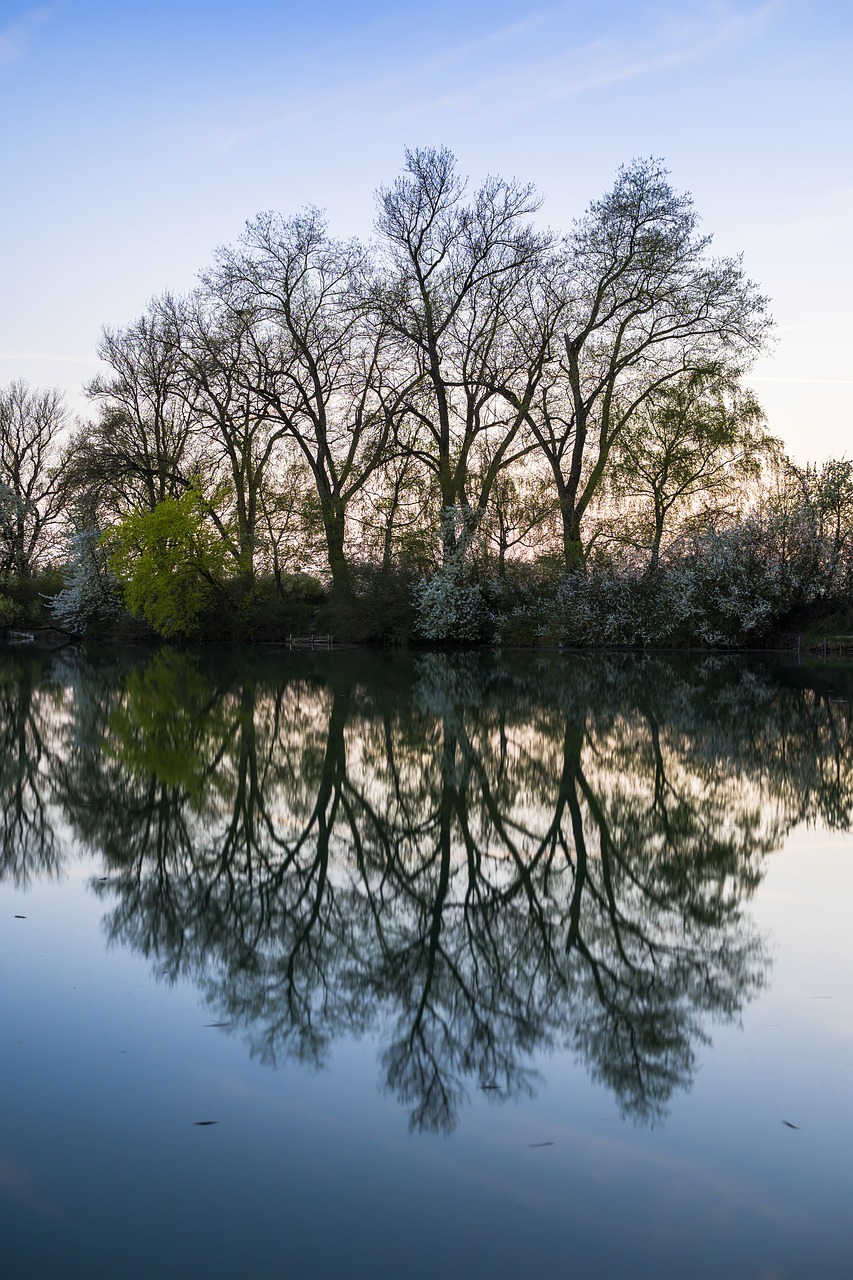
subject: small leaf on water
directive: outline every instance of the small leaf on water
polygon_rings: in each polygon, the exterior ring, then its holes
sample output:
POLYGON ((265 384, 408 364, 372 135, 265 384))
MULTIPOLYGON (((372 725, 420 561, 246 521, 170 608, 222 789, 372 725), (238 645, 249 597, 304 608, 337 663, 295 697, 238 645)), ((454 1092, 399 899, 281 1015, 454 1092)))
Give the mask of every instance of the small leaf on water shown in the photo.
POLYGON ((28 918, 24 915, 17 915, 17 914, 13 917, 16 919, 25 919, 28 918))
POLYGON ((553 1141, 548 1141, 544 1142, 540 1142, 529 1144, 531 1148, 538 1148, 549 1147, 555 1145, 553 1141))
POLYGON ((786 1120, 782 1120, 783 1125, 791 1129, 798 1130, 800 1127, 786 1120))
POLYGON ((193 1127, 205 1127, 217 1125, 221 1122, 214 1120, 203 1120, 201 1121, 193 1122, 193 1127))
POLYGON ((214 1022, 203 1025, 206 1027, 218 1028, 221 1027, 227 1027, 231 1025, 231 1023, 227 1021, 223 1022, 214 1022))

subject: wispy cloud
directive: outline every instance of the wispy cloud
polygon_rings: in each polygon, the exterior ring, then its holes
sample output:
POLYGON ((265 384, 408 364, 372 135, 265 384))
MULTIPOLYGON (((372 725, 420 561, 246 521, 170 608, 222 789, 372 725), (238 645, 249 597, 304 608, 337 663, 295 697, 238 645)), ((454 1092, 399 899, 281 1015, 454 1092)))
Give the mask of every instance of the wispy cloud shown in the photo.
POLYGON ((484 54, 492 55, 508 45, 511 45, 539 31, 546 37, 553 20, 553 14, 543 13, 531 13, 521 19, 489 32, 479 37, 465 41, 450 47, 428 58, 423 65, 436 68, 466 61, 484 54))
POLYGON ((650 78, 699 61, 732 44, 750 40, 762 32, 780 7, 781 0, 773 0, 741 12, 715 4, 689 22, 668 20, 645 31, 643 38, 620 42, 609 35, 576 47, 561 29, 545 34, 547 46, 559 52, 517 61, 511 71, 488 75, 449 92, 438 93, 429 103, 419 103, 400 115, 408 115, 427 106, 452 111, 487 105, 504 116, 520 114, 556 102, 640 78, 650 78))
POLYGON ((28 44, 31 33, 35 27, 48 19, 52 11, 48 6, 29 11, 0 31, 0 65, 9 63, 22 56, 28 44))
POLYGON ((615 37, 608 22, 607 34, 578 44, 571 16, 564 7, 531 13, 512 23, 414 59, 390 73, 362 76, 325 95, 304 97, 294 109, 255 111, 245 126, 231 122, 212 139, 212 150, 229 151, 252 139, 334 113, 354 113, 367 107, 387 120, 408 120, 423 116, 487 113, 492 120, 531 112, 557 102, 641 78, 651 78, 712 56, 718 50, 758 38, 780 8, 783 0, 768 0, 761 4, 737 8, 725 3, 709 3, 686 20, 668 15, 639 22, 632 32, 615 37))

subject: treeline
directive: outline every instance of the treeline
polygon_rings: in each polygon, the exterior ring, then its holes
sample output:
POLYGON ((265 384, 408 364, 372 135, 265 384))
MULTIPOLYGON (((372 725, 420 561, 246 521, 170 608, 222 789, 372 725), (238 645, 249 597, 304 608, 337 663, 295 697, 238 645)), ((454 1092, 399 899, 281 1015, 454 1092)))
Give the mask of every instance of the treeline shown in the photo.
POLYGON ((565 236, 534 225, 539 200, 530 186, 493 177, 471 191, 448 150, 407 152, 404 175, 378 192, 375 236, 369 244, 334 238, 319 211, 256 217, 236 246, 220 249, 191 295, 154 297, 139 320, 103 333, 98 352, 108 371, 88 386, 94 417, 68 431, 59 397, 15 384, 0 394, 0 535, 7 615, 27 606, 24 585, 44 565, 64 565, 64 586, 51 607, 61 625, 82 631, 134 614, 163 635, 272 634, 315 624, 355 637, 590 643, 743 643, 816 602, 848 603, 852 580, 853 469, 845 459, 805 470, 792 464, 766 429, 760 407, 741 381, 771 328, 766 303, 737 259, 713 257, 689 195, 676 193, 659 161, 634 161, 565 236))

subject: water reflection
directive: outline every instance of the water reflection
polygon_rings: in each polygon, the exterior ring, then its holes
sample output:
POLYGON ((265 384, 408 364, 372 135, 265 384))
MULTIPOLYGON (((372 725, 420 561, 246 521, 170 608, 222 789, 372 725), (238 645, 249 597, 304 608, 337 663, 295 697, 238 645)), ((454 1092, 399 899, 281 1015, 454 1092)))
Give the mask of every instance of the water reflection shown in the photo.
POLYGON ((768 852, 804 817, 848 827, 853 806, 850 705, 804 677, 730 663, 678 664, 652 658, 573 657, 535 662, 427 655, 412 659, 336 654, 260 660, 167 653, 95 666, 66 653, 47 665, 8 659, 0 674, 4 717, 2 874, 18 881, 57 871, 68 834, 103 856, 107 880, 98 882, 109 940, 141 951, 165 977, 188 976, 203 991, 216 1018, 240 1030, 253 1052, 272 1064, 285 1055, 321 1065, 337 1036, 378 1034, 384 1085, 408 1108, 413 1128, 450 1131, 468 1090, 482 1087, 496 1100, 534 1089, 533 1056, 544 1049, 569 1049, 612 1090, 623 1113, 654 1123, 675 1090, 690 1088, 698 1049, 714 1020, 733 1020, 765 980, 769 956, 745 909, 768 852))
POLYGON ((53 789, 50 778, 50 766, 56 750, 57 713, 62 698, 38 656, 31 660, 18 661, 0 656, 0 880, 7 880, 19 886, 25 886, 33 875, 47 876, 56 874, 62 860, 50 804, 53 789))

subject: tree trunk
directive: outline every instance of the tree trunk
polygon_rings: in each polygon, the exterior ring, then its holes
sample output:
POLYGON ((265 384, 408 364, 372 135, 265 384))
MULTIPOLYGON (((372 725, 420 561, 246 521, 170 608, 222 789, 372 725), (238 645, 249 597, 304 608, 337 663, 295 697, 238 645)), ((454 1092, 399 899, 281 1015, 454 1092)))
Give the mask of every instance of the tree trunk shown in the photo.
POLYGON ((345 529, 345 507, 339 500, 331 498, 322 504, 322 513, 327 546, 327 556, 332 579, 332 583, 334 594, 346 600, 352 593, 352 587, 350 570, 344 549, 345 529))
POLYGON ((585 562, 584 550, 580 527, 580 520, 568 496, 561 495, 560 501, 563 536, 564 563, 567 573, 583 569, 585 562))

